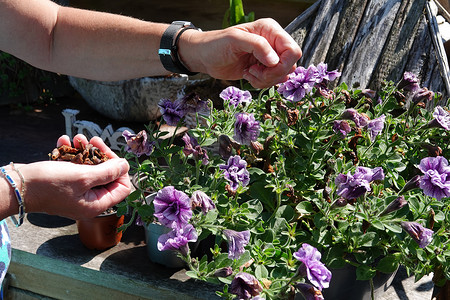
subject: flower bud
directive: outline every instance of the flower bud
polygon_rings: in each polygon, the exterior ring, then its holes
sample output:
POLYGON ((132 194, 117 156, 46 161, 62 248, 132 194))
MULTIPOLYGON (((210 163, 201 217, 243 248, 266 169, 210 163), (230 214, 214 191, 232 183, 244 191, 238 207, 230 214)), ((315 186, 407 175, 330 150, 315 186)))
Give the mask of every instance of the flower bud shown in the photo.
POLYGON ((389 204, 379 216, 381 216, 380 217, 390 213, 398 210, 408 204, 409 203, 405 200, 404 196, 399 196, 389 204))
POLYGON ((407 182, 400 192, 400 194, 402 194, 408 191, 419 187, 420 183, 421 176, 419 175, 415 175, 414 177, 407 182))
POLYGON ((342 197, 341 197, 336 200, 335 201, 331 206, 331 208, 334 208, 345 207, 348 203, 347 199, 346 199, 342 197))
POLYGON ((418 243, 420 248, 424 248, 431 243, 432 239, 433 231, 430 229, 424 227, 418 223, 416 222, 410 222, 405 221, 401 222, 401 227, 418 243))
POLYGON ((219 269, 214 272, 214 276, 217 277, 226 277, 230 276, 233 272, 233 269, 230 267, 226 267, 219 269))

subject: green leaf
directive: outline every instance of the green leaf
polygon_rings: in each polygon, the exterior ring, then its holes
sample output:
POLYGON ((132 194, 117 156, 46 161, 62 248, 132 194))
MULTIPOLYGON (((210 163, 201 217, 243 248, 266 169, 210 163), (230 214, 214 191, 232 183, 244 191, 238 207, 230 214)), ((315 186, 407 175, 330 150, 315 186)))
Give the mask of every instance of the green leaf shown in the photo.
POLYGON ((398 268, 399 266, 399 262, 401 254, 400 253, 396 253, 396 254, 387 255, 387 256, 381 259, 376 268, 379 271, 385 273, 391 273, 395 272, 398 268))
POLYGON ((368 266, 364 265, 361 265, 357 267, 356 272, 356 279, 359 280, 368 280, 374 277, 376 273, 376 270, 373 269, 368 266))
POLYGON ((255 276, 259 279, 261 279, 268 278, 269 274, 268 271, 264 265, 257 265, 255 269, 255 276))
POLYGON ((312 204, 308 201, 302 201, 296 206, 296 210, 302 214, 312 214, 314 211, 312 204))

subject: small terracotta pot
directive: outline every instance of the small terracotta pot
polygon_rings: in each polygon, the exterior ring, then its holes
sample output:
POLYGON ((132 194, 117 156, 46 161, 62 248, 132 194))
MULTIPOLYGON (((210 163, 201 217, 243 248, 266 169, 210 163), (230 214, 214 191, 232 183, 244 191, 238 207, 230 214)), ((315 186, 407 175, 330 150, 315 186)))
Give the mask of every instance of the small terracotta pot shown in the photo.
POLYGON ((100 215, 94 218, 77 220, 76 221, 80 239, 84 246, 85 246, 89 249, 102 250, 112 247, 118 244, 122 237, 122 232, 117 229, 124 224, 124 216, 118 216, 114 213, 110 214, 100 215))

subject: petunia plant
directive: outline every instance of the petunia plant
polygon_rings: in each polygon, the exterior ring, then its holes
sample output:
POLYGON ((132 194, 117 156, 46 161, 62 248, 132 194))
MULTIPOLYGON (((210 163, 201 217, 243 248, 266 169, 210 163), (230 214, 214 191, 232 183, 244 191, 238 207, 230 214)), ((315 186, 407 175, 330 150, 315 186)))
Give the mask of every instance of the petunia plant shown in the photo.
POLYGON ((136 135, 124 133, 127 144, 127 156, 135 174, 137 188, 126 201, 141 223, 158 222, 172 231, 159 237, 159 250, 177 250, 190 269, 186 272, 193 278, 218 284, 218 295, 228 299, 287 299, 298 293, 309 299, 323 299, 333 284, 333 270, 351 266, 359 280, 372 281, 377 273, 393 273, 401 265, 418 279, 433 272, 435 284, 442 285, 450 278, 450 250, 448 246, 450 219, 450 168, 448 164, 450 119, 449 109, 441 105, 442 96, 420 86, 418 78, 407 71, 399 83, 386 82, 381 90, 349 89, 344 82, 333 89, 329 87, 341 75, 337 70, 329 71, 325 63, 316 66, 298 67, 286 81, 268 89, 257 91, 231 86, 222 91, 223 107, 213 107, 212 103, 191 95, 175 100, 163 99, 160 103, 163 122, 175 128, 172 135, 153 124, 136 135), (194 241, 207 244, 207 253, 193 253, 187 245, 194 241), (197 124, 186 130, 182 129, 187 118, 193 116, 197 124), (151 193, 156 193, 153 202, 143 200, 151 193))

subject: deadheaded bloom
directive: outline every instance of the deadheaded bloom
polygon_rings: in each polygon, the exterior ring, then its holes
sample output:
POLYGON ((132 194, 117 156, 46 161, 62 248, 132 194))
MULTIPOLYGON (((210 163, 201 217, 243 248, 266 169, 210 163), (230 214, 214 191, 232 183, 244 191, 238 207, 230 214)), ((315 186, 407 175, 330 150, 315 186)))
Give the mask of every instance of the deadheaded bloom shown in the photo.
POLYGON ((289 79, 285 82, 280 84, 278 91, 283 97, 292 102, 297 102, 304 98, 306 94, 310 93, 314 86, 316 82, 317 78, 317 69, 313 66, 311 66, 307 69, 301 66, 298 66, 293 73, 289 74, 289 79))
POLYGON ((337 186, 337 194, 342 197, 349 200, 358 198, 363 195, 367 192, 371 191, 370 184, 373 181, 380 180, 384 180, 384 173, 381 167, 377 167, 372 169, 365 167, 357 167, 353 175, 349 172, 346 174, 340 174, 336 177, 335 182, 337 186))
POLYGON ((413 222, 401 221, 401 226, 413 239, 415 241, 418 243, 420 248, 424 248, 431 243, 432 240, 433 230, 424 227, 418 223, 417 222, 413 222))
POLYGON ((240 232, 228 229, 225 229, 223 232, 228 242, 228 258, 231 259, 237 259, 243 254, 245 250, 245 246, 247 245, 250 239, 250 232, 249 230, 243 231, 240 232))
POLYGON ((246 168, 248 163, 239 156, 240 155, 236 155, 229 158, 226 165, 222 164, 218 167, 225 172, 223 172, 224 177, 229 183, 232 190, 235 191, 238 189, 240 182, 243 186, 247 186, 250 180, 250 176, 248 171, 246 168))
POLYGON ((332 274, 320 260, 321 256, 320 252, 314 247, 308 244, 304 243, 298 251, 293 254, 295 258, 302 262, 298 270, 299 274, 302 276, 307 276, 308 280, 316 287, 320 290, 324 288, 328 288, 331 280, 332 274))
POLYGON ((180 120, 184 117, 186 113, 180 100, 173 101, 173 102, 169 99, 161 99, 158 104, 161 113, 165 122, 170 126, 176 126, 180 120))
POLYGON ((336 134, 340 134, 345 137, 351 130, 351 128, 347 121, 343 120, 335 120, 333 123, 333 130, 336 134))
POLYGON ((205 214, 210 210, 215 209, 215 205, 212 201, 210 197, 205 193, 203 191, 197 190, 198 191, 194 191, 191 197, 192 208, 193 207, 200 207, 203 213, 205 214))
POLYGON ((180 228, 186 226, 192 215, 190 199, 185 193, 176 189, 172 186, 168 186, 159 191, 158 191, 153 201, 155 211, 154 216, 158 218, 159 222, 168 227, 174 228, 173 226, 180 228))
POLYGON ((260 133, 260 129, 259 122, 255 120, 254 114, 242 113, 237 113, 235 116, 236 119, 234 129, 234 135, 233 137, 238 143, 248 145, 252 142, 256 141, 260 133))
POLYGON ((248 91, 244 91, 239 89, 239 88, 232 86, 225 88, 219 95, 223 100, 228 101, 229 101, 229 104, 235 106, 233 107, 237 107, 240 103, 247 103, 251 102, 252 98, 251 93, 248 91))
POLYGON ((390 213, 398 210, 408 204, 404 197, 405 196, 399 196, 389 204, 379 216, 381 216, 380 217, 390 213))
POLYGON ((448 162, 446 158, 442 156, 438 156, 436 157, 429 157, 422 159, 420 163, 418 168, 422 171, 423 175, 420 181, 420 187, 423 191, 425 195, 436 198, 438 201, 446 197, 450 197, 450 168, 448 162))
POLYGON ((139 157, 143 154, 147 155, 148 156, 152 153, 153 149, 154 142, 149 142, 147 138, 147 134, 145 130, 140 131, 138 134, 133 134, 127 130, 124 130, 122 134, 123 138, 124 137, 127 144, 126 151, 127 151, 134 154, 139 157))
POLYGON ((321 291, 317 289, 313 286, 309 284, 305 283, 297 283, 295 286, 296 289, 300 291, 300 292, 306 300, 324 300, 324 298, 321 291))
POLYGON ((238 296, 238 299, 250 299, 259 295, 263 290, 262 286, 258 280, 252 275, 244 272, 239 272, 235 277, 231 283, 230 288, 230 293, 238 296))
POLYGON ((196 139, 189 136, 186 132, 182 138, 182 139, 185 143, 185 146, 182 151, 186 155, 184 156, 188 156, 192 153, 195 160, 200 160, 201 158, 203 165, 207 165, 209 162, 209 158, 207 154, 207 151, 200 147, 198 144, 196 139))
POLYGON ((434 109, 433 115, 434 119, 429 122, 428 125, 429 128, 435 127, 439 127, 443 128, 447 130, 450 130, 450 116, 449 112, 448 112, 440 106, 436 106, 435 111, 434 109))
POLYGON ((161 235, 158 239, 157 247, 159 251, 170 250, 175 250, 180 252, 183 256, 187 255, 189 250, 188 245, 189 242, 196 242, 198 238, 197 233, 195 229, 190 223, 182 227, 174 227, 173 230, 168 233, 161 235))
POLYGON ((385 116, 384 114, 379 117, 368 122, 370 123, 367 124, 367 128, 369 132, 370 140, 373 142, 378 134, 383 130, 385 121, 385 116))

